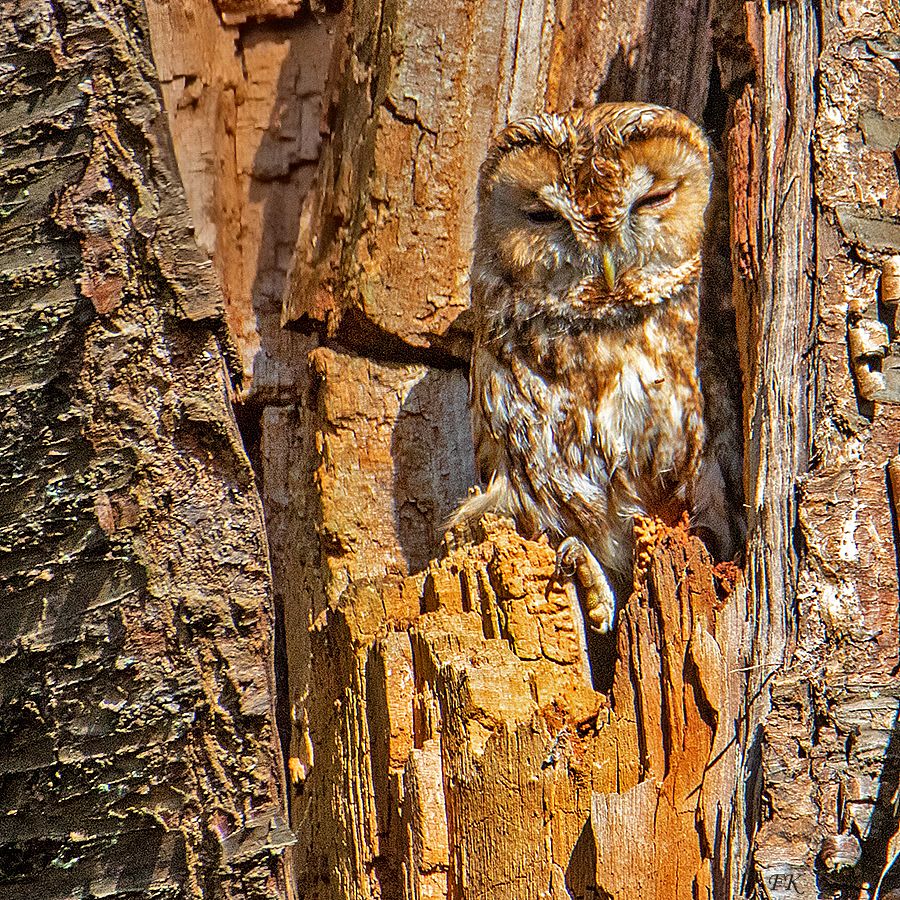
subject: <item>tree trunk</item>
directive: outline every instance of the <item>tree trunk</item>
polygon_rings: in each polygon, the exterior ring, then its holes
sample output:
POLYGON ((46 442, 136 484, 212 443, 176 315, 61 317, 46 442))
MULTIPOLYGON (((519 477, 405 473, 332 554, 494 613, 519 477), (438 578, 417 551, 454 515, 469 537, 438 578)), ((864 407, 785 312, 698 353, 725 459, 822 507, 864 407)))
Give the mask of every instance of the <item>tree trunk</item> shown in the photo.
POLYGON ((0 832, 0 895, 11 898, 146 897, 286 898, 296 896, 290 864, 282 758, 275 727, 271 582, 261 505, 229 402, 219 292, 210 263, 194 241, 159 98, 141 4, 37 2, 1 4, 3 189, 0 241, 4 325, 2 455, 6 478, 0 580, 4 595, 1 654, 3 823, 0 832))
MULTIPOLYGON (((900 383, 895 313, 900 294, 900 43, 900 14, 892 3, 783 3, 700 0, 377 2, 306 7, 272 0, 150 2, 154 55, 195 230, 222 283, 229 329, 244 367, 238 419, 260 476, 279 617, 280 726, 289 757, 298 895, 308 898, 887 898, 900 884, 897 795, 898 654, 896 520, 900 383), (580 612, 572 592, 552 582, 553 550, 493 518, 441 540, 442 523, 474 479, 466 400, 468 271, 477 169, 491 135, 513 117, 597 100, 647 100, 676 106, 703 123, 716 146, 720 207, 712 213, 701 324, 743 384, 744 479, 750 533, 740 567, 714 565, 696 536, 641 522, 635 592, 622 606, 603 693, 592 688, 580 612)), ((145 537, 165 516, 137 517, 138 547, 169 561, 190 520, 221 584, 230 584, 219 531, 173 511, 169 547, 145 537)), ((219 520, 238 522, 254 487, 237 462, 224 467, 226 441, 182 489, 205 493, 244 473, 219 520)), ((71 190, 54 203, 55 217, 87 270, 116 256, 93 251, 71 190)), ((110 429, 137 448, 147 439, 115 409, 115 428, 53 423, 108 454, 110 429)), ((79 623, 162 592, 151 579, 63 617, 79 623)), ((201 381, 212 361, 172 352, 169 380, 201 381)), ((232 738, 268 748, 268 791, 277 800, 272 733, 259 725, 232 738)), ((75 405, 97 408, 98 363, 89 378, 67 375, 75 405)), ((231 657, 223 618, 202 625, 223 655, 202 661, 201 676, 231 657)), ((142 283, 185 284, 185 262, 172 271, 157 254, 142 283)), ((137 316, 132 302, 99 307, 92 275, 80 289, 102 316, 137 316)), ((125 342, 131 332, 77 322, 95 341, 125 342)), ((198 342, 206 310, 191 329, 163 316, 158 327, 198 342)), ((264 679, 267 648, 262 624, 253 649, 257 677, 264 679)), ((87 738, 67 730, 54 745, 83 755, 87 738)), ((75 95, 87 110, 112 108, 95 89, 75 95)), ((141 408, 166 408, 158 374, 141 408)), ((143 498, 172 477, 141 475, 143 498)), ((257 623, 265 619, 264 575, 258 576, 257 623)), ((250 542, 259 529, 250 521, 230 538, 250 542)), ((184 747, 209 746, 195 724, 184 747)), ((132 353, 127 364, 147 367, 157 356, 132 353)), ((151 783, 171 786, 174 776, 161 768, 151 783)), ((70 553, 55 524, 42 527, 70 553)), ((163 656, 179 658, 174 638, 163 656)))

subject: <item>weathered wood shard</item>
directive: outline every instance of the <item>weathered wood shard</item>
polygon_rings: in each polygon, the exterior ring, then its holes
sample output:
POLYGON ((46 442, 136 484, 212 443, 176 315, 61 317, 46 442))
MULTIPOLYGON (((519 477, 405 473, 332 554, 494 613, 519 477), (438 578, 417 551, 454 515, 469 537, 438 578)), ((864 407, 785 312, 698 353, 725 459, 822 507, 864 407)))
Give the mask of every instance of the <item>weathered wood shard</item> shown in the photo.
MULTIPOLYGON (((300 847, 306 846, 304 829, 316 827, 333 778, 362 779, 343 795, 336 822, 343 823, 335 834, 319 832, 315 853, 319 859, 341 860, 341 848, 361 839, 358 847, 374 847, 370 866, 340 872, 340 888, 344 896, 363 896, 375 887, 391 896, 445 896, 449 879, 505 879, 503 873, 462 873, 462 856, 487 852, 500 821, 532 822, 531 813, 522 817, 517 750, 526 739, 537 765, 551 756, 543 772, 563 763, 569 739, 577 743, 579 726, 563 708, 568 704, 585 723, 595 718, 601 700, 589 689, 571 612, 571 597, 562 588, 546 591, 555 564, 552 548, 523 541, 506 524, 486 523, 490 539, 453 550, 418 575, 406 576, 396 589, 352 584, 311 635, 314 667, 336 662, 334 638, 343 635, 355 649, 355 666, 330 671, 343 673, 336 694, 317 692, 308 701, 317 759, 298 798, 306 813, 300 820, 300 847), (347 719, 336 735, 325 712, 338 696, 347 719), (369 785, 372 802, 354 812, 362 785, 369 785), (356 763, 348 769, 345 754, 354 746, 363 750, 356 763), (472 849, 458 849, 468 839, 476 842, 472 849), (350 695, 361 689, 360 706, 350 695), (484 823, 474 832, 470 822, 484 823)), ((315 858, 305 854, 300 858, 306 891, 322 890, 315 858)), ((551 866, 541 840, 530 852, 542 867, 551 866)), ((508 858, 501 865, 514 867, 522 879, 532 862, 508 858)), ((582 821, 570 823, 579 832, 587 815, 588 792, 583 794, 582 821)), ((476 883, 463 896, 482 896, 476 883)), ((546 834, 538 819, 536 834, 546 834)), ((512 834, 506 848, 516 846, 512 834)))
POLYGON ((709 557, 700 542, 680 529, 663 532, 652 552, 647 575, 623 609, 619 625, 619 644, 612 698, 620 735, 618 791, 593 796, 591 824, 595 845, 595 885, 601 896, 662 898, 680 896, 727 896, 728 884, 714 847, 724 831, 722 793, 731 784, 740 766, 739 749, 734 740, 734 728, 739 718, 744 679, 737 651, 743 617, 733 605, 742 599, 742 591, 723 596, 709 557))

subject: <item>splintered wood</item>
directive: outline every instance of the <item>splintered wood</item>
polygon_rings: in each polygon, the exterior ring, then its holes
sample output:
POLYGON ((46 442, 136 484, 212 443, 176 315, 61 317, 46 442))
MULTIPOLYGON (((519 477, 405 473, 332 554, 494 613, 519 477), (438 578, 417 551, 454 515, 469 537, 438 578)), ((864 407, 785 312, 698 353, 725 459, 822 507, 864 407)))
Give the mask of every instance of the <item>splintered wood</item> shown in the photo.
MULTIPOLYGON (((340 859, 339 847, 354 847, 362 866, 339 867, 336 897, 364 897, 376 889, 388 897, 492 898, 587 897, 631 898, 712 897, 712 849, 721 836, 723 792, 735 778, 736 755, 729 745, 739 695, 720 643, 722 627, 733 627, 704 547, 682 527, 642 526, 654 534, 641 587, 621 608, 611 697, 592 691, 583 650, 583 618, 572 588, 554 581, 555 551, 545 542, 525 541, 506 520, 487 516, 473 534, 450 534, 440 559, 391 587, 350 587, 312 634, 313 656, 329 675, 329 685, 314 698, 309 720, 317 753, 313 780, 301 795, 316 803, 314 783, 345 783, 333 821, 343 826, 319 835, 318 858, 340 859), (341 643, 353 649, 351 666, 327 667, 341 643), (410 620, 410 597, 418 596, 421 613, 410 620)), ((310 873, 315 859, 306 858, 299 869, 310 873)))
POLYGON ((612 698, 622 732, 632 731, 637 750, 620 777, 619 792, 594 797, 591 820, 597 849, 596 884, 600 896, 615 898, 711 897, 716 876, 713 866, 713 850, 722 828, 722 790, 735 775, 736 758, 729 748, 740 690, 740 676, 726 657, 732 608, 721 606, 711 561, 700 541, 689 535, 684 522, 672 530, 657 522, 651 527, 639 522, 638 558, 645 560, 646 572, 623 610, 618 626, 618 655, 612 698))

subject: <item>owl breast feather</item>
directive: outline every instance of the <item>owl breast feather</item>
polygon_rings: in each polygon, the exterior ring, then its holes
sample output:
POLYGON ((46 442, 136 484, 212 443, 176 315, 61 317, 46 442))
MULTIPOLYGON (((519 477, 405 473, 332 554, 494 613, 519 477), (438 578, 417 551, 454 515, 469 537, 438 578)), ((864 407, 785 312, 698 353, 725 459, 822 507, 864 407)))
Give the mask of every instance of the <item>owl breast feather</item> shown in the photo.
POLYGON ((631 571, 632 521, 637 514, 676 518, 689 507, 703 440, 702 403, 696 372, 696 292, 684 291, 685 295, 658 307, 630 328, 539 334, 540 322, 532 319, 530 334, 503 332, 482 335, 476 342, 471 375, 474 432, 481 476, 495 487, 496 511, 512 516, 527 533, 547 533, 552 537, 577 536, 586 542, 603 566, 622 576, 631 571))

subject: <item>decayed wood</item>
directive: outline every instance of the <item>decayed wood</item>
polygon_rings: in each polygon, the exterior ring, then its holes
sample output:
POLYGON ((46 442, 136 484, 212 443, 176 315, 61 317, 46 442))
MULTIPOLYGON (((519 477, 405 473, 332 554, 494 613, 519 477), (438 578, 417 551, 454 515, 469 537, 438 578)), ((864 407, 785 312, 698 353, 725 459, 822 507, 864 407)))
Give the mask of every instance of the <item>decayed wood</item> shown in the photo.
MULTIPOLYGON (((401 883, 423 896, 445 896, 448 874, 446 808, 433 805, 442 799, 447 768, 465 756, 463 748, 439 750, 449 738, 442 722, 450 716, 466 734, 473 733, 477 752, 497 728, 504 734, 522 719, 534 754, 543 760, 555 740, 549 729, 555 726, 563 760, 569 732, 577 739, 576 726, 565 727, 577 697, 582 696, 580 718, 588 722, 600 701, 587 687, 579 640, 570 614, 571 597, 558 591, 546 596, 546 580, 553 570, 553 553, 546 545, 530 547, 506 529, 482 548, 483 560, 461 550, 416 576, 366 584, 358 579, 344 592, 337 610, 324 610, 311 633, 313 684, 304 702, 297 762, 303 766, 296 803, 301 895, 367 897, 372 891, 398 897, 401 883), (468 669, 472 659, 483 674, 475 687, 468 669), (536 730, 532 720, 542 705, 547 723, 536 730), (445 664, 457 660, 451 673, 445 664), (521 671, 517 658, 528 663, 521 671)), ((498 827, 520 799, 512 786, 502 805, 495 791, 479 781, 450 796, 463 798, 456 843, 471 832, 467 822, 491 809, 491 821, 498 827)), ((584 825, 591 793, 581 784, 579 815, 570 810, 565 831, 574 841, 584 825)), ((494 879, 496 863, 519 866, 520 862, 491 853, 477 869, 478 879, 494 879)), ((515 748, 524 738, 512 735, 501 758, 517 779, 521 774, 515 748)), ((556 858, 543 861, 555 871, 562 865, 565 840, 558 840, 556 858)), ((606 765, 606 788, 616 769, 606 765)), ((492 847, 489 830, 481 850, 492 847)))
POLYGON ((222 304, 208 261, 194 241, 152 75, 145 17, 139 4, 63 2, 0 4, 2 177, 5 186, 0 223, 4 330, 2 451, 8 504, 2 524, 3 623, 0 674, 3 812, 0 830, 0 895, 20 898, 129 897, 293 897, 281 759, 273 715, 271 586, 259 498, 228 402, 229 382, 217 333, 222 304))
POLYGON ((315 659, 330 663, 328 683, 311 695, 309 704, 315 762, 302 794, 305 815, 299 820, 301 891, 313 896, 446 897, 449 883, 456 896, 545 896, 546 884, 556 882, 555 896, 563 896, 568 843, 573 845, 586 820, 592 784, 609 789, 615 782, 615 765, 594 765, 600 740, 574 758, 571 747, 581 745, 580 727, 592 730, 601 698, 588 687, 568 592, 547 584, 554 568, 554 552, 545 544, 526 543, 505 524, 491 520, 478 547, 448 550, 443 560, 385 590, 384 585, 355 583, 312 633, 315 659), (541 797, 549 792, 565 792, 541 817, 541 797), (337 794, 321 789, 336 780, 344 786, 337 794), (306 841, 306 830, 318 827, 317 839, 306 841), (574 783, 568 771, 574 764, 580 773, 574 783))
MULTIPOLYGON (((314 686, 302 696, 301 726, 292 746, 303 788, 295 805, 302 890, 324 896, 364 896, 370 891, 425 891, 456 896, 585 896, 598 885, 623 897, 634 874, 659 891, 708 892, 731 882, 723 848, 741 822, 724 809, 732 796, 741 760, 738 746, 710 725, 705 738, 678 724, 664 702, 660 671, 647 660, 646 687, 657 684, 657 712, 646 712, 650 701, 628 692, 629 677, 617 675, 616 711, 630 709, 620 721, 585 685, 585 668, 566 690, 556 690, 550 726, 537 712, 547 703, 535 686, 518 698, 522 660, 504 656, 502 628, 528 614, 527 592, 510 603, 474 588, 486 579, 460 576, 433 571, 420 587, 399 567, 382 569, 402 536, 402 518, 383 518, 353 484, 357 465, 366 482, 422 464, 393 446, 390 458, 371 454, 369 434, 398 407, 390 383, 382 401, 371 389, 370 363, 354 362, 356 373, 317 351, 313 367, 326 392, 353 398, 351 421, 363 440, 340 441, 329 405, 315 425, 317 454, 339 460, 334 480, 318 477, 319 504, 338 513, 344 538, 322 520, 312 541, 325 551, 327 594, 341 604, 339 621, 327 609, 312 615, 311 673, 335 667, 345 621, 366 622, 366 634, 352 640, 356 661, 336 686, 314 686), (634 862, 618 867, 607 851, 599 868, 590 819, 591 790, 661 792, 654 784, 666 777, 659 743, 684 741, 676 776, 661 789, 673 813, 639 840, 597 812, 596 829, 605 847, 633 840, 634 862), (413 711, 400 712, 402 746, 376 753, 372 733, 395 725, 396 707, 372 693, 372 677, 362 675, 364 647, 385 627, 403 645, 418 605, 427 612, 413 627, 413 655, 392 653, 397 668, 378 663, 386 681, 414 682, 413 711), (444 799, 446 816, 412 805, 406 797, 444 799), (328 711, 337 703, 346 711, 337 730, 328 711), (338 777, 344 786, 337 812, 331 786, 338 777), (329 863, 342 871, 336 883, 325 880, 329 863), (708 832, 699 840, 696 821, 706 816, 708 832), (376 774, 382 758, 393 760, 388 774, 376 774), (672 860, 672 867, 657 872, 659 855, 672 860), (512 619, 494 626, 495 607, 512 619), (600 728, 593 712, 599 702, 604 710, 600 728)), ((547 101, 535 93, 529 107, 501 108, 485 123, 477 106, 463 156, 440 157, 447 135, 458 132, 456 104, 438 105, 407 76, 408 61, 429 51, 423 35, 442 25, 450 45, 458 15, 400 8, 377 32, 405 49, 398 59, 376 41, 371 10, 359 5, 337 44, 337 72, 354 73, 352 81, 334 81, 332 138, 326 145, 316 190, 307 201, 286 315, 289 321, 323 320, 327 332, 365 351, 404 355, 412 345, 459 352, 449 324, 436 324, 432 310, 454 322, 453 303, 434 304, 429 280, 466 269, 468 262, 462 246, 429 239, 434 206, 452 185, 454 203, 473 189, 476 163, 491 127, 547 101), (416 150, 422 128, 436 137, 428 146, 429 194, 411 194, 410 180, 421 174, 416 150), (392 221, 410 232, 429 250, 425 272, 392 221), (357 95, 370 94, 386 98, 373 114, 357 95), (397 121, 403 98, 411 110, 397 121)), ((697 697, 691 726, 714 714, 733 724, 740 712, 742 667, 733 661, 730 688, 719 684, 727 655, 745 642, 744 614, 729 607, 715 626, 729 638, 723 650, 702 626, 678 622, 682 668, 688 644, 711 667, 718 705, 697 697)), ((644 86, 656 100, 690 99, 689 111, 699 117, 705 103, 709 76, 695 74, 689 90, 684 79, 650 79, 644 86)), ((697 7, 675 17, 693 33, 701 60, 710 61, 709 10, 697 7)), ((622 20, 606 35, 611 48, 633 44, 640 24, 658 29, 647 46, 663 42, 663 28, 645 12, 643 21, 622 20)), ((640 651, 665 658, 646 615, 621 654, 624 661, 640 651)), ((579 66, 603 81, 587 54, 569 69, 557 66, 546 96, 569 92, 579 66)), ((564 57, 573 26, 590 15, 582 8, 559 12, 563 23, 547 65, 564 57)), ((541 658, 541 628, 533 624, 506 641, 525 658, 541 658)), ((545 45, 544 16, 528 15, 518 26, 522 48, 545 45)), ((435 421, 467 420, 461 406, 449 401, 435 421)), ((673 688, 689 701, 702 690, 699 684, 673 688)), ((506 559, 496 571, 512 579, 517 563, 506 559)), ((637 57, 633 77, 649 65, 650 51, 637 57)), ((495 67, 496 46, 477 63, 495 67)), ((685 600, 669 591, 667 610, 685 600)), ((612 97, 621 71, 607 83, 612 97)), ((577 622, 565 608, 569 631, 577 622)))
MULTIPOLYGON (((286 22, 241 24, 236 2, 223 22, 212 0, 148 0, 148 11, 154 55, 177 158, 199 244, 210 256, 223 291, 229 332, 239 352, 243 371, 238 397, 254 406, 291 404, 304 389, 308 338, 280 329, 281 297, 300 218, 300 203, 311 183, 319 151, 321 98, 329 61, 333 27, 332 16, 297 15, 286 22)), ((253 18, 255 7, 247 3, 242 15, 253 18)), ((287 3, 283 12, 297 11, 287 3)))
POLYGON ((729 584, 716 582, 711 564, 699 541, 676 529, 651 546, 647 579, 623 611, 613 692, 609 702, 589 687, 572 593, 554 582, 555 555, 547 544, 524 541, 505 522, 487 519, 480 543, 449 549, 423 573, 403 579, 391 590, 355 582, 313 632, 313 655, 331 675, 309 698, 310 743, 319 750, 303 790, 302 829, 327 820, 313 842, 300 833, 301 892, 317 896, 554 897, 634 897, 709 896, 715 879, 713 838, 722 826, 721 785, 734 782, 733 725, 741 700, 742 670, 722 652, 723 631, 737 621, 729 584), (337 794, 316 787, 319 780, 343 785, 337 794))
POLYGON ((619 646, 620 658, 613 689, 613 703, 623 732, 634 730, 632 739, 624 742, 618 791, 594 796, 591 819, 596 849, 596 884, 610 897, 711 896, 711 836, 717 832, 717 823, 703 821, 701 801, 704 772, 710 763, 720 717, 727 722, 728 709, 722 700, 728 696, 726 663, 715 635, 716 592, 711 567, 696 542, 672 546, 678 532, 669 538, 669 554, 654 559, 648 581, 626 606, 620 621, 619 646), (698 841, 698 831, 706 833, 706 841, 698 841))

